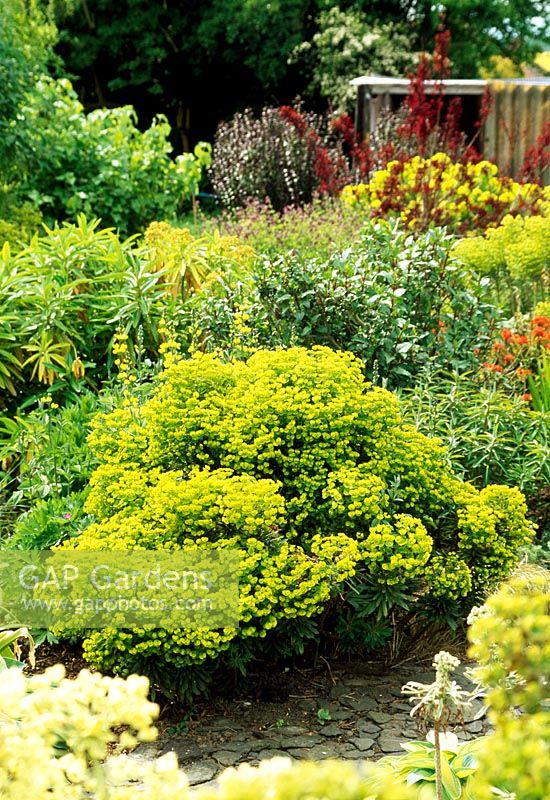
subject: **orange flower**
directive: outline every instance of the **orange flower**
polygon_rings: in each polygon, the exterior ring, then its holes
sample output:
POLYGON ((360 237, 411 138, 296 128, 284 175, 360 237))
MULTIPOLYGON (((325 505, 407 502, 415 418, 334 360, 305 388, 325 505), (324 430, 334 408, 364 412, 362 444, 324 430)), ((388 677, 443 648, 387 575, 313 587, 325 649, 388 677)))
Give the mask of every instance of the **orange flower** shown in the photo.
POLYGON ((546 328, 550 327, 550 319, 545 316, 537 316, 532 319, 531 323, 532 327, 540 326, 541 327, 546 328))
POLYGON ((521 399, 527 402, 529 402, 532 400, 532 396, 530 393, 526 392, 521 397, 521 399))
POLYGON ((546 338, 548 333, 544 327, 535 327, 532 332, 533 337, 537 339, 546 338))
POLYGON ((531 374, 531 370, 523 368, 519 368, 516 370, 516 374, 518 378, 524 379, 531 374))
POLYGON ((511 354, 510 353, 506 353, 503 358, 504 362, 507 364, 509 364, 515 361, 515 357, 511 354))
POLYGON ((529 340, 527 336, 523 335, 513 334, 511 338, 512 343, 520 345, 527 345, 529 344, 529 340))
POLYGON ((493 349, 495 351, 501 351, 505 350, 505 346, 504 344, 500 342, 496 342, 495 344, 494 342, 493 349))
POLYGON ((502 338, 506 341, 508 341, 512 336, 512 331, 509 329, 503 329, 501 333, 502 338))

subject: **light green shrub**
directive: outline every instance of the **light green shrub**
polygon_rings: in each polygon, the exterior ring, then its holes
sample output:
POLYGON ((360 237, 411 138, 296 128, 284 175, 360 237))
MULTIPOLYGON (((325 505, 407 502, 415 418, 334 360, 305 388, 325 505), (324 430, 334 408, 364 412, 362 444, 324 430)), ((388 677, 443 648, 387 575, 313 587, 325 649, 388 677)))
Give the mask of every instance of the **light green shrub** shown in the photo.
POLYGON ((475 800, 488 800, 493 797, 492 786, 497 785, 501 791, 523 800, 546 800, 550 794, 550 573, 541 570, 516 578, 491 597, 477 615, 469 631, 470 655, 482 664, 477 671, 479 679, 489 689, 488 700, 495 731, 480 754, 480 764, 473 787, 475 800))
POLYGON ((454 254, 466 265, 479 274, 488 276, 492 279, 501 303, 507 303, 512 310, 529 310, 538 301, 547 299, 548 274, 550 267, 550 217, 547 213, 541 216, 521 217, 506 216, 498 226, 486 230, 484 234, 461 239, 454 245, 454 254))
POLYGON ((171 158, 172 146, 169 141, 170 127, 165 117, 157 117, 149 128, 143 132, 138 129, 136 112, 129 106, 111 109, 98 109, 86 115, 69 81, 52 79, 44 76, 29 95, 21 113, 26 132, 26 146, 33 155, 32 168, 21 183, 20 190, 36 203, 48 221, 73 219, 80 213, 99 218, 107 225, 116 227, 122 236, 138 232, 155 220, 175 217, 185 201, 190 202, 197 192, 202 170, 210 161, 210 147, 202 143, 191 153, 171 158))
POLYGON ((293 641, 300 643, 312 632, 309 621, 328 608, 339 608, 348 578, 367 589, 365 615, 386 619, 397 603, 413 605, 433 598, 427 576, 451 555, 457 576, 449 569, 435 584, 434 600, 467 607, 470 596, 496 583, 515 563, 517 550, 532 534, 521 493, 505 487, 489 487, 482 492, 460 482, 449 469, 444 448, 403 423, 397 398, 386 390, 371 387, 363 378, 360 362, 350 354, 321 348, 256 352, 245 362, 222 362, 205 353, 173 364, 160 377, 157 388, 144 404, 131 403, 97 419, 90 442, 100 464, 92 477, 86 509, 96 520, 70 546, 91 549, 238 547, 241 554, 241 625, 238 631, 96 631, 83 644, 88 659, 101 669, 143 671, 161 682, 192 680, 182 667, 201 665, 197 691, 220 664, 236 659, 243 669, 269 631, 266 648, 275 640, 284 644, 291 623, 293 641))

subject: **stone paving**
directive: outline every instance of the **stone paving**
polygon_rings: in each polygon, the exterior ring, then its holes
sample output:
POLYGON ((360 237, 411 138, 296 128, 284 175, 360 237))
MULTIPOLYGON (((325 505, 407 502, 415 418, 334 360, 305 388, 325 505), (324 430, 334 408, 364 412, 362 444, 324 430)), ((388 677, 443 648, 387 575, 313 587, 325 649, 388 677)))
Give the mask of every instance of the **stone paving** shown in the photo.
MULTIPOLYGON (((424 739, 425 733, 410 715, 411 705, 401 695, 401 686, 409 680, 431 683, 434 672, 400 668, 382 676, 355 677, 334 675, 329 691, 297 701, 296 706, 301 714, 300 724, 289 724, 276 716, 282 709, 274 702, 272 723, 260 724, 248 719, 246 711, 253 703, 234 701, 235 713, 224 717, 204 717, 188 723, 184 734, 169 737, 165 735, 155 743, 139 746, 132 756, 137 759, 151 759, 170 751, 174 751, 192 786, 213 782, 218 774, 226 768, 244 762, 252 764, 278 756, 290 756, 295 759, 323 760, 328 758, 359 759, 375 759, 387 754, 403 752, 400 743, 412 739, 424 739)), ((460 740, 474 738, 487 730, 486 719, 473 719, 481 709, 481 703, 476 701, 463 726, 455 730, 460 740)), ((472 687, 462 672, 457 677, 458 682, 467 689, 472 687)))

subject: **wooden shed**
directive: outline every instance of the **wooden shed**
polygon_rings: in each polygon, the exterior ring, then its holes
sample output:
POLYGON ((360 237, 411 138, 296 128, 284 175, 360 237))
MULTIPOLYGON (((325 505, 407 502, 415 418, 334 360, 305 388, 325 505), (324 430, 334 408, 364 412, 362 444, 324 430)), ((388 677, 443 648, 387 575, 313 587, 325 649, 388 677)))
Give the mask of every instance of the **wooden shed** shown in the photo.
MULTIPOLYGON (((462 126, 467 135, 473 135, 476 121, 479 117, 481 99, 488 85, 495 101, 491 112, 476 144, 484 156, 498 164, 500 169, 514 176, 522 163, 526 152, 536 141, 544 126, 550 119, 550 78, 534 78, 500 80, 475 80, 445 79, 437 84, 443 83, 445 96, 461 96, 463 108, 462 126)), ((396 110, 408 92, 409 80, 402 78, 371 76, 361 76, 350 81, 357 88, 356 117, 356 128, 362 136, 375 130, 381 109, 396 110)), ((426 81, 426 91, 433 91, 434 81, 426 81)), ((546 170, 545 183, 550 184, 550 169, 546 170)))

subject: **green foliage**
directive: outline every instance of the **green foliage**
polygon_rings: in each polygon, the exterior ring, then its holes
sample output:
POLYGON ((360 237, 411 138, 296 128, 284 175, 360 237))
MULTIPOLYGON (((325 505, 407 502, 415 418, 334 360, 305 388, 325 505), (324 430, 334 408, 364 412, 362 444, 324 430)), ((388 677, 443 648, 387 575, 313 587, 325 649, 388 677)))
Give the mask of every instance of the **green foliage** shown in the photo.
POLYGON ((132 349, 155 352, 160 340, 158 328, 165 304, 166 292, 153 269, 132 240, 122 244, 112 230, 100 230, 97 222, 90 223, 81 215, 76 225, 66 224, 59 228, 49 229, 40 237, 34 237, 26 249, 12 254, 6 244, 0 255, 0 388, 21 400, 46 385, 55 393, 74 394, 85 380, 93 386, 108 375, 110 344, 117 326, 126 331, 132 349))
POLYGON ((490 228, 482 235, 464 238, 458 241, 454 248, 454 254, 473 271, 490 277, 500 305, 504 305, 511 310, 530 310, 538 301, 546 299, 546 285, 550 268, 550 217, 545 215, 530 217, 505 217, 500 225, 494 228, 490 228))
POLYGON ((35 502, 32 508, 19 516, 15 524, 13 533, 7 541, 6 546, 10 549, 32 550, 36 549, 45 550, 58 545, 68 538, 77 536, 91 520, 83 511, 86 492, 75 492, 62 497, 54 496, 35 502))
POLYGON ((468 375, 442 376, 432 375, 420 381, 415 388, 405 391, 402 396, 403 408, 407 419, 413 421, 419 430, 428 435, 441 437, 446 446, 453 466, 463 478, 479 487, 492 483, 503 483, 510 486, 517 486, 531 496, 550 481, 550 443, 548 437, 548 414, 532 412, 521 398, 509 398, 502 392, 489 386, 482 387, 468 375))
POLYGON ((25 124, 29 129, 27 145, 36 160, 20 189, 39 206, 47 220, 73 218, 80 212, 101 218, 105 224, 115 226, 123 236, 141 230, 151 221, 161 218, 174 218, 184 202, 190 200, 197 193, 202 167, 210 162, 210 150, 205 144, 195 148, 195 155, 187 153, 173 160, 169 157, 173 147, 169 141, 170 127, 164 118, 158 117, 145 132, 138 131, 136 112, 129 106, 111 109, 99 109, 86 115, 68 80, 55 81, 44 77, 38 83, 35 91, 29 97, 22 111, 25 124))
POLYGON ((310 623, 340 595, 355 594, 354 583, 369 589, 361 612, 367 621, 387 620, 396 608, 412 606, 431 595, 423 575, 432 558, 455 554, 462 560, 455 584, 448 580, 449 596, 465 603, 471 587, 477 592, 504 576, 531 533, 520 492, 504 487, 489 487, 481 493, 456 479, 448 467, 444 448, 403 423, 395 396, 365 383, 359 361, 349 354, 320 347, 257 352, 245 362, 223 362, 201 353, 186 361, 177 361, 164 372, 146 403, 131 402, 96 420, 90 443, 99 464, 91 479, 85 510, 96 520, 69 546, 90 549, 237 547, 241 555, 241 623, 238 630, 124 631, 91 632, 84 645, 87 658, 98 667, 126 671, 140 669, 171 690, 184 678, 197 680, 196 689, 202 691, 215 670, 233 663, 243 672, 255 652, 275 641, 280 651, 299 650, 312 633, 310 623), (482 518, 485 528, 474 523, 482 518))
POLYGON ((537 376, 535 377, 528 375, 528 383, 529 389, 532 399, 532 404, 535 411, 545 413, 550 411, 550 361, 545 351, 539 360, 537 376))
POLYGON ((491 786, 496 784, 504 792, 524 800, 544 800, 550 793, 550 713, 548 709, 550 669, 550 591, 549 572, 536 571, 516 578, 491 597, 476 615, 469 632, 470 655, 479 661, 478 677, 489 690, 488 701, 492 709, 491 718, 496 730, 481 753, 480 764, 473 788, 475 799, 484 800, 493 796, 491 786))
POLYGON ((440 231, 432 230, 416 238, 399 228, 381 224, 367 229, 358 242, 326 261, 291 253, 260 264, 253 275, 254 287, 228 287, 225 296, 202 295, 188 310, 196 345, 219 352, 232 353, 246 352, 259 346, 272 347, 321 344, 351 351, 364 361, 367 376, 375 380, 382 379, 390 388, 414 383, 422 367, 465 369, 476 364, 474 349, 487 347, 496 310, 484 301, 485 285, 479 281, 475 287, 470 275, 450 257, 451 240, 440 231))
POLYGON ((292 60, 307 59, 312 75, 311 90, 328 99, 333 107, 342 110, 350 110, 354 107, 356 91, 349 83, 352 77, 368 74, 394 75, 400 77, 412 66, 414 57, 411 33, 398 24, 375 21, 359 10, 351 9, 343 10, 336 5, 322 11, 316 21, 317 30, 310 42, 303 42, 293 53, 292 60))
POLYGON ((319 198, 302 207, 291 207, 278 214, 268 202, 251 202, 244 207, 211 219, 206 219, 203 224, 206 232, 217 231, 237 237, 249 245, 258 253, 265 254, 273 258, 290 251, 295 251, 301 258, 317 258, 326 262, 336 252, 341 251, 359 239, 364 223, 363 213, 346 207, 338 201, 330 198, 319 198))
POLYGON ((39 212, 31 203, 23 201, 16 192, 5 190, 2 194, 0 190, 0 247, 6 242, 13 248, 17 249, 28 243, 32 237, 41 228, 42 218, 39 212))
POLYGON ((11 503, 17 506, 24 502, 32 502, 52 496, 59 496, 85 488, 94 466, 94 461, 86 440, 92 418, 101 409, 105 409, 107 402, 105 398, 99 398, 91 392, 84 392, 65 408, 55 409, 47 402, 42 401, 38 409, 29 413, 18 415, 11 419, 3 418, 0 443, 1 483, 9 491, 11 503))
POLYGON ((13 170, 18 171, 28 158, 26 134, 28 133, 25 120, 21 119, 21 108, 29 92, 33 91, 35 82, 41 74, 45 72, 52 57, 52 50, 56 37, 56 30, 48 14, 44 9, 45 5, 37 0, 4 0, 0 5, 0 167, 2 174, 2 184, 14 175, 13 170))

